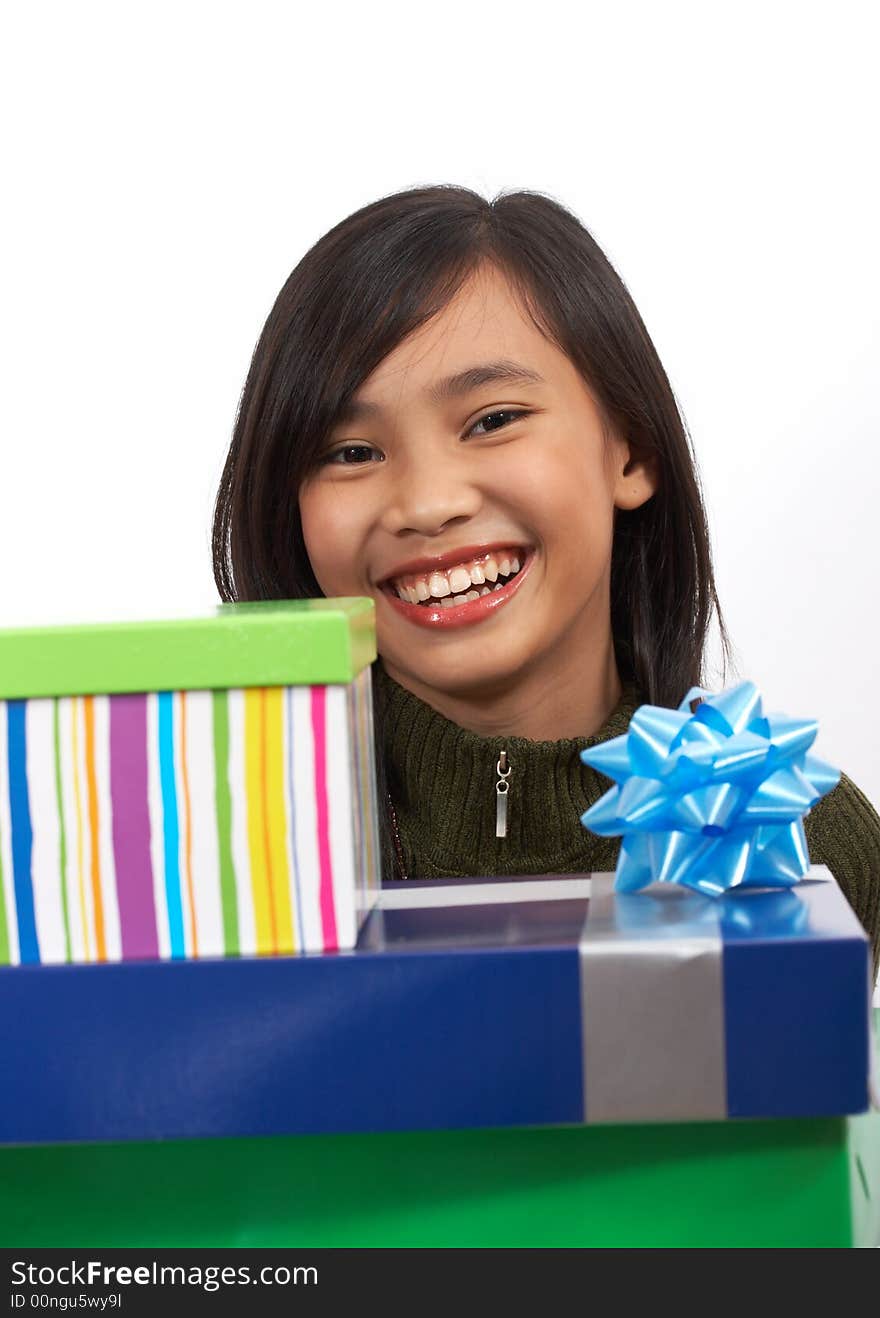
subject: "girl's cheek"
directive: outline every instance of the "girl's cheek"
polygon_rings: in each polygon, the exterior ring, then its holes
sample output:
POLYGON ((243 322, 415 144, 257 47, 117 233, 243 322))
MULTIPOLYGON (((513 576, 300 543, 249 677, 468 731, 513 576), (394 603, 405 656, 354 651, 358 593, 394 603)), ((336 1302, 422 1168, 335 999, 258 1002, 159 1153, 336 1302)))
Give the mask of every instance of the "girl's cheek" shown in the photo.
POLYGON ((333 488, 316 486, 300 495, 299 508, 304 542, 314 574, 325 596, 360 593, 360 580, 363 575, 364 554, 357 510, 333 488))
POLYGON ((320 492, 316 490, 300 495, 299 509, 303 538, 313 572, 323 593, 328 596, 335 593, 331 577, 333 554, 333 534, 322 506, 327 502, 321 498, 320 492))
POLYGON ((543 435, 540 442, 515 447, 511 445, 498 450, 499 461, 493 475, 496 488, 514 490, 519 497, 529 497, 537 502, 567 500, 571 498, 573 489, 584 490, 594 472, 589 453, 583 445, 566 445, 560 437, 545 439, 543 435))

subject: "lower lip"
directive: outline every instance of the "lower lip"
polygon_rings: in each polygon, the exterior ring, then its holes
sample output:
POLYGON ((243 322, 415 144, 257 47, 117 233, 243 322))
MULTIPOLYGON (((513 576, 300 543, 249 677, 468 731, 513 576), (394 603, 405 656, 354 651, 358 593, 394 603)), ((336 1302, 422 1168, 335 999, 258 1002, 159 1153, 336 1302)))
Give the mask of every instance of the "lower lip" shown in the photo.
POLYGON ((449 607, 430 607, 420 604, 412 604, 403 600, 389 588, 383 588, 382 592, 390 605, 406 619, 420 626, 432 629, 443 629, 463 627, 481 622, 506 606, 516 594, 529 572, 535 556, 534 551, 529 551, 521 569, 511 581, 499 590, 490 590, 489 594, 481 596, 476 600, 449 607))

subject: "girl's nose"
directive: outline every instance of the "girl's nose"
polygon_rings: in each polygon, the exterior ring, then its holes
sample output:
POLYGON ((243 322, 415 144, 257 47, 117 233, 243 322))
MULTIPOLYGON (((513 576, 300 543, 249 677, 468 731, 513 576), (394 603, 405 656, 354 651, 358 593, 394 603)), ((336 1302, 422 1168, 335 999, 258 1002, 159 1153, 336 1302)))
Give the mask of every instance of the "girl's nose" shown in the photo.
POLYGON ((408 530, 429 536, 436 534, 448 523, 456 519, 473 517, 480 509, 482 500, 479 490, 465 477, 458 464, 439 458, 429 460, 426 455, 421 461, 411 460, 396 474, 388 490, 388 500, 382 520, 383 528, 394 536, 408 530))

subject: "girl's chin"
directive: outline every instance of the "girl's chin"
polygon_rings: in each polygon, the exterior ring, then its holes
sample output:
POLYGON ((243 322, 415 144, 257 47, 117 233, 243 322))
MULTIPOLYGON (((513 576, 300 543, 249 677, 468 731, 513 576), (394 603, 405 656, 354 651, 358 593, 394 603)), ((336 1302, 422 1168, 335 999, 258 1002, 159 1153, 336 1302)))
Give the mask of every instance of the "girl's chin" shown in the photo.
POLYGON ((412 671, 412 655, 398 665, 391 656, 381 655, 383 666, 391 678, 412 693, 429 703, 433 693, 464 701, 478 701, 486 707, 507 689, 515 686, 518 678, 522 677, 522 666, 516 662, 508 662, 502 667, 488 663, 475 663, 465 669, 460 663, 453 665, 427 664, 416 673, 412 671))

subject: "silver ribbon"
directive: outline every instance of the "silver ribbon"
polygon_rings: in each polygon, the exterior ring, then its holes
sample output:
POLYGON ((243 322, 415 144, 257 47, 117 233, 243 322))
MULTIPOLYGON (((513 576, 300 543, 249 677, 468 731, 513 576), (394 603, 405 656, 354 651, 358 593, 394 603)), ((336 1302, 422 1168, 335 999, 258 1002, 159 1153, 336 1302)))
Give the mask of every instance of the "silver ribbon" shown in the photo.
POLYGON ((614 873, 593 874, 588 914, 579 944, 585 1119, 590 1124, 723 1119, 727 1114, 721 931, 715 901, 677 886, 655 884, 636 894, 613 894, 614 873))

